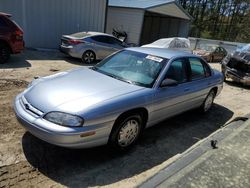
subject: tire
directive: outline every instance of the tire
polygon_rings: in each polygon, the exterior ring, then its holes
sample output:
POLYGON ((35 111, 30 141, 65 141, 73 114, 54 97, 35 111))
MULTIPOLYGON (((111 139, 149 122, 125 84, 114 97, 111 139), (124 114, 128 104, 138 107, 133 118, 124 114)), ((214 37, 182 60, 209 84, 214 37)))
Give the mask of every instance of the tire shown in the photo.
POLYGON ((215 91, 213 90, 211 90, 206 97, 201 107, 200 106, 200 111, 203 113, 205 113, 210 110, 213 104, 213 103, 215 96, 215 91))
POLYGON ((90 50, 86 51, 85 51, 82 56, 82 62, 85 63, 90 64, 95 62, 96 58, 96 56, 94 52, 90 50))
POLYGON ((112 131, 111 132, 109 140, 109 145, 114 148, 120 150, 126 150, 132 147, 136 142, 140 136, 142 132, 143 128, 143 120, 140 114, 131 114, 122 118, 116 122, 112 131))
POLYGON ((3 44, 0 44, 0 64, 6 63, 10 57, 10 52, 11 54, 9 47, 3 44))

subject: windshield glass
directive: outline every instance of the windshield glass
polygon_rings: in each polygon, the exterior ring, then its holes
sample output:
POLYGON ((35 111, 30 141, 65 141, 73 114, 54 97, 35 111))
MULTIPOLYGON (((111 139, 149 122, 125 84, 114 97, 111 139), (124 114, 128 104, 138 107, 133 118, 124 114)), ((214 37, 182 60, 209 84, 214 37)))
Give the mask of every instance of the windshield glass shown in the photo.
POLYGON ((99 72, 117 79, 133 84, 146 87, 152 87, 160 72, 166 63, 167 59, 143 53, 126 50, 121 51, 97 64, 93 69, 99 72))

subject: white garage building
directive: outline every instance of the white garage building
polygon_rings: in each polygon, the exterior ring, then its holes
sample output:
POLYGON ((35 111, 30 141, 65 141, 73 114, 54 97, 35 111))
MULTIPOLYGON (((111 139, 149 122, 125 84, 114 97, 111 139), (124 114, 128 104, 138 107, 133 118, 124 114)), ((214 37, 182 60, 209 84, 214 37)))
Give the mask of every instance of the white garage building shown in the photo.
POLYGON ((4 12, 12 14, 14 20, 23 28, 24 32, 24 36, 26 47, 41 48, 58 48, 60 43, 60 39, 62 34, 69 34, 81 31, 95 31, 104 32, 106 23, 105 24, 106 18, 107 0, 0 0, 0 12, 4 12))
POLYGON ((124 31, 128 34, 128 38, 127 42, 130 43, 140 44, 140 45, 152 42, 160 38, 177 36, 182 37, 188 37, 189 25, 192 18, 176 1, 172 0, 109 0, 109 6, 108 10, 106 32, 111 34, 114 28, 120 30, 124 31))

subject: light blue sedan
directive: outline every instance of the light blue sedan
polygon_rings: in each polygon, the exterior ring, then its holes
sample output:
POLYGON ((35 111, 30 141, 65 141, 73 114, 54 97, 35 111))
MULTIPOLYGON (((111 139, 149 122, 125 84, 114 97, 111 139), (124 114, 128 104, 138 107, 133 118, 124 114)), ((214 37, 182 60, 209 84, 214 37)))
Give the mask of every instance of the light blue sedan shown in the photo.
POLYGON ((131 147, 138 139, 144 129, 154 125, 170 117, 191 109, 198 108, 203 112, 207 111, 211 108, 214 98, 221 92, 223 85, 223 77, 221 73, 213 69, 202 59, 189 53, 156 48, 128 48, 110 56, 91 68, 79 68, 34 80, 27 89, 16 97, 14 104, 16 115, 21 124, 31 133, 41 139, 55 145, 72 148, 85 148, 108 144, 120 149, 125 149, 131 147))

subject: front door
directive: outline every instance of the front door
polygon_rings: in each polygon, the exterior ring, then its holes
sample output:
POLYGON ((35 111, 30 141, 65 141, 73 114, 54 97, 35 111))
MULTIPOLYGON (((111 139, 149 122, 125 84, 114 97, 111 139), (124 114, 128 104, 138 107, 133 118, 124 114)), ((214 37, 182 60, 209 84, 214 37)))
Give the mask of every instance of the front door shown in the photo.
POLYGON ((165 75, 164 79, 169 79, 176 80, 179 84, 175 86, 159 87, 156 92, 154 98, 154 109, 153 116, 152 116, 155 121, 161 121, 169 117, 182 112, 188 109, 188 103, 192 90, 190 90, 190 82, 188 82, 187 67, 187 63, 186 59, 182 58, 184 59, 178 59, 173 61, 170 65, 165 75))

